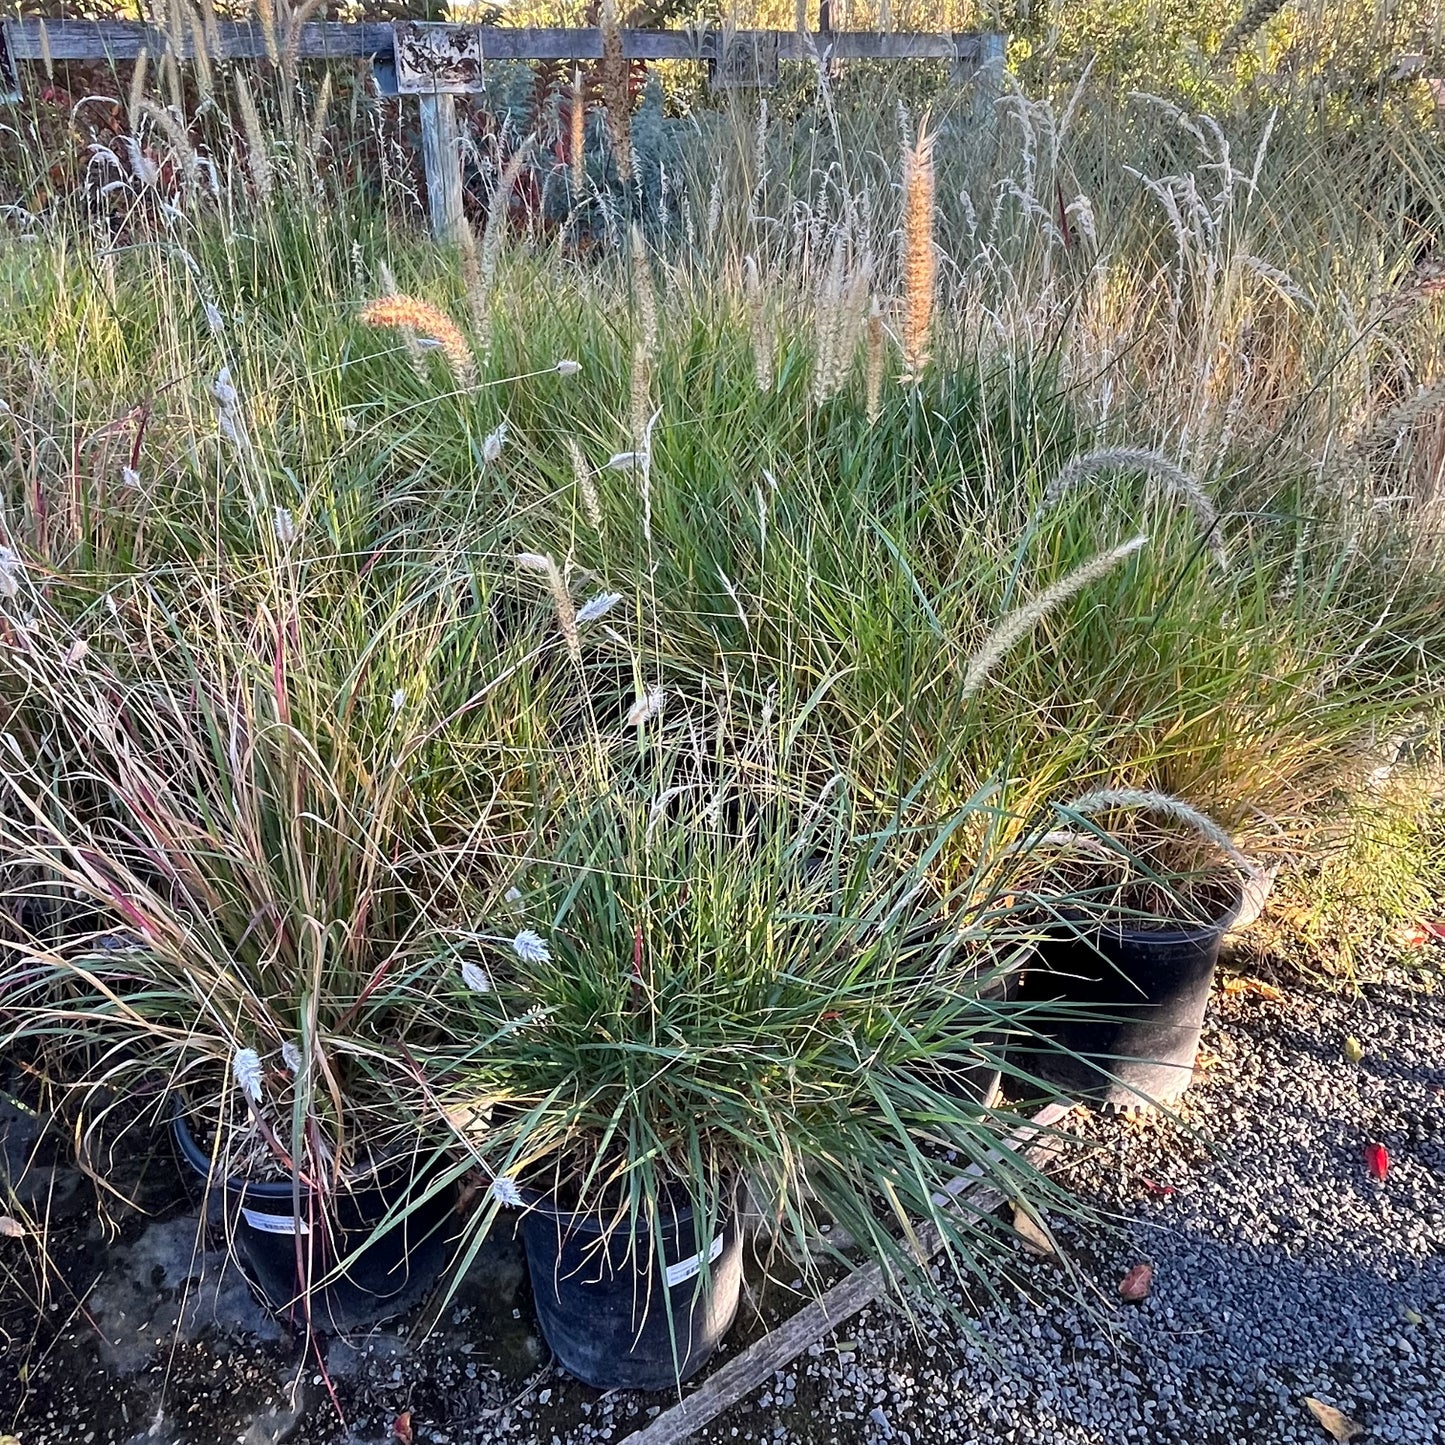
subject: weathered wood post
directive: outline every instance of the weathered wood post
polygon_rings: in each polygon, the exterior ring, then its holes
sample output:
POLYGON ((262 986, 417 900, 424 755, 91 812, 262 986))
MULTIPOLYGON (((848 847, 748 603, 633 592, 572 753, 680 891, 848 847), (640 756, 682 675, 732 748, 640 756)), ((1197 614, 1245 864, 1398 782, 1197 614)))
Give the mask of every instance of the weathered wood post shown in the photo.
POLYGON ((449 93, 435 93, 419 97, 423 161, 432 235, 439 242, 455 241, 464 223, 461 164, 461 135, 454 96, 449 93))
POLYGON ((442 243, 461 242, 465 225, 461 163, 462 135, 455 96, 482 92, 485 88, 482 28, 477 25, 462 25, 396 22, 393 27, 394 58, 398 93, 419 96, 423 159, 432 236, 442 243))

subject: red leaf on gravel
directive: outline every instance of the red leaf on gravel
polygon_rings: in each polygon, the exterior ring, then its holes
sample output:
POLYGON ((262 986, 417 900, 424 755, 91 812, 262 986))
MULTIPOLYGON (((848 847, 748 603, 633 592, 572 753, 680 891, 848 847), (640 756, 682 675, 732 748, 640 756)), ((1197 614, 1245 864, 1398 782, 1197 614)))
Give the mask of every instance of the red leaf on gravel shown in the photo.
POLYGON ((1438 941, 1445 942, 1445 920, 1435 919, 1426 919, 1423 925, 1427 932, 1438 941))
POLYGON ((1173 1195, 1176 1191, 1176 1187, 1171 1184, 1157 1182, 1144 1177, 1141 1182, 1148 1193, 1161 1197, 1167 1197, 1173 1195))
POLYGON ((1363 1147, 1364 1159, 1371 1178, 1381 1182, 1387 1177, 1390 1165, 1390 1157, 1387 1149, 1382 1143, 1370 1142, 1363 1147))
POLYGON ((1122 1279, 1119 1286, 1120 1295, 1126 1302, 1140 1302, 1147 1298, 1152 1286, 1152 1266, 1146 1263, 1141 1263, 1131 1268, 1122 1279))
POLYGON ((400 1445, 413 1445, 413 1433, 411 1411, 406 1411, 397 1415, 393 1421, 392 1434, 395 1441, 400 1445))

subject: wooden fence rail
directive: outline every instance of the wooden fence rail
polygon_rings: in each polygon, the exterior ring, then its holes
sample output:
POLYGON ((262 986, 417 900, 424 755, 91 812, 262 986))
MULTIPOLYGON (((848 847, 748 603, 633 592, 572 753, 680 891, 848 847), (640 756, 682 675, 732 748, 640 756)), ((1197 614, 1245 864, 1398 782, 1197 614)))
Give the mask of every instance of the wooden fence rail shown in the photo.
MULTIPOLYGON (((308 60, 369 60, 384 92, 395 93, 398 68, 407 70, 411 80, 400 88, 418 96, 432 232, 439 240, 453 240, 462 221, 461 134, 453 94, 481 87, 481 60, 582 61, 602 58, 602 31, 597 28, 532 28, 473 25, 316 22, 301 26, 292 53, 308 60), (477 83, 458 84, 427 77, 417 86, 411 64, 418 32, 443 63, 465 54, 477 83)), ((977 77, 985 104, 1002 66, 1005 36, 987 32, 936 34, 859 32, 734 31, 700 27, 673 31, 623 30, 621 36, 623 58, 642 61, 687 60, 708 63, 716 82, 735 88, 767 85, 780 60, 947 61, 955 83, 977 77)), ((155 58, 170 53, 180 60, 195 58, 203 42, 206 60, 262 60, 276 49, 278 39, 253 22, 207 24, 200 44, 188 26, 179 36, 165 28, 141 22, 25 19, 4 21, 0 28, 0 99, 19 99, 18 66, 22 63, 134 61, 143 53, 155 58), (7 61, 18 73, 7 82, 7 61)))
MULTIPOLYGON (((1002 36, 984 33, 933 34, 837 32, 804 35, 794 31, 725 31, 702 29, 667 31, 623 30, 622 43, 625 58, 644 60, 713 60, 723 43, 775 49, 781 60, 804 60, 816 55, 835 60, 940 60, 980 66, 1002 56, 1002 36)), ((10 55, 16 62, 134 60, 143 49, 153 58, 173 48, 168 30, 139 22, 28 19, 3 22, 10 55)), ((581 60, 602 58, 602 40, 599 28, 516 28, 485 25, 471 28, 481 31, 484 55, 490 60, 581 60)), ((394 27, 388 23, 316 22, 302 26, 298 54, 314 59, 391 58, 394 27)), ((249 22, 218 22, 206 44, 209 59, 260 59, 268 53, 263 27, 249 22)), ((190 30, 181 36, 178 58, 190 58, 195 52, 190 30)))

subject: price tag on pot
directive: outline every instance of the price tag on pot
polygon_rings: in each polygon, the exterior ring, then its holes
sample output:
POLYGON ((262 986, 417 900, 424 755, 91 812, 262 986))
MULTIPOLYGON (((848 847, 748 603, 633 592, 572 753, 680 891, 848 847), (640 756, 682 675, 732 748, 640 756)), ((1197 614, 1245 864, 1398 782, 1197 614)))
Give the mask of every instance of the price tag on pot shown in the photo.
POLYGON ((273 1234, 309 1234, 309 1226, 305 1220, 297 1220, 293 1215, 275 1215, 242 1207, 241 1213, 246 1223, 258 1231, 273 1234))
MULTIPOLYGON (((665 1272, 666 1282, 669 1288, 694 1278, 700 1271, 703 1257, 700 1253, 668 1266, 665 1272)), ((712 1242, 707 1253, 709 1264, 715 1262, 723 1252, 724 1238, 720 1234, 712 1242)))

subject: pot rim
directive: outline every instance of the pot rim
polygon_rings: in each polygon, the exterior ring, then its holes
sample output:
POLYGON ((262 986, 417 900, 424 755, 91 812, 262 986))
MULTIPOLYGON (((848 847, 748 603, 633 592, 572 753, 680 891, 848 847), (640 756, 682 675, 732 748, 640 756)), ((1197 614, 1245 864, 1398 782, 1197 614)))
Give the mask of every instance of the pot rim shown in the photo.
POLYGON ((1229 898, 1209 922, 1192 923, 1156 915, 1161 927, 1149 927, 1149 915, 1127 917, 1117 914, 1095 914, 1069 907, 1060 908, 1057 916, 1071 922, 1082 921, 1088 926, 1078 934, 1084 938, 1092 935, 1173 945, 1204 942, 1213 936, 1227 933, 1243 910, 1246 900, 1246 876, 1233 869, 1220 871, 1218 875, 1230 888, 1229 898))
MULTIPOLYGON (((186 1162, 203 1180, 212 1185, 219 1183, 226 1191, 260 1202, 287 1204, 288 1213, 298 1198, 305 1200, 315 1193, 314 1186, 302 1179, 268 1180, 254 1181, 229 1173, 218 1179, 214 1170, 215 1161, 201 1146, 189 1128, 180 1094, 173 1092, 171 1122, 173 1139, 186 1162)), ((421 1170, 403 1168, 401 1158, 393 1158, 378 1165, 367 1182, 355 1181, 347 1191, 352 1197, 387 1192, 390 1184, 399 1180, 419 1177, 421 1170), (389 1165, 395 1169, 395 1177, 379 1177, 376 1171, 385 1170, 389 1165)))
MULTIPOLYGON (((526 1184, 515 1184, 516 1191, 522 1202, 518 1211, 523 1215, 535 1215, 552 1220, 570 1230, 576 1229, 600 1238, 604 1233, 625 1223, 627 1215, 620 1216, 615 1224, 598 1209, 576 1210, 558 1204, 555 1192, 526 1184)), ((674 1206, 673 1218, 660 1220, 663 1229, 680 1233, 697 1218, 691 1196, 683 1184, 668 1185, 669 1196, 674 1206)), ((717 1223, 720 1228, 730 1227, 736 1215, 735 1207, 720 1211, 717 1223)), ((650 1222, 642 1217, 639 1232, 650 1232, 650 1222)))

